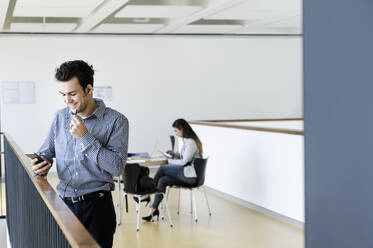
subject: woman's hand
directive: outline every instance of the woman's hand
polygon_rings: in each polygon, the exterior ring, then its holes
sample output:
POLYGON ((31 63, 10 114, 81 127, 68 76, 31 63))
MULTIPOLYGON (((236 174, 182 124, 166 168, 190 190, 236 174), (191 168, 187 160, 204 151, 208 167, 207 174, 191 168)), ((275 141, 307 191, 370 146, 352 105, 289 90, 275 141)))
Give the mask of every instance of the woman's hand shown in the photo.
POLYGON ((169 150, 167 150, 166 153, 171 155, 174 156, 175 154, 173 151, 169 150))

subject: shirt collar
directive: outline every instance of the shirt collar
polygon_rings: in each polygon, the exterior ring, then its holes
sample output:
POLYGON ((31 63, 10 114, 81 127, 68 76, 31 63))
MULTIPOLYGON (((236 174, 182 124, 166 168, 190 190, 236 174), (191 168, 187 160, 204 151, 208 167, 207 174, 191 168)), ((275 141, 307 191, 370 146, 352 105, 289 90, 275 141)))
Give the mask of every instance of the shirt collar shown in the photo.
MULTIPOLYGON (((83 119, 87 119, 93 117, 91 116, 95 116, 99 119, 102 120, 104 116, 104 111, 105 113, 106 106, 103 101, 103 100, 96 98, 94 98, 94 100, 98 106, 91 115, 83 119)), ((70 122, 72 118, 72 114, 71 111, 69 107, 66 107, 66 117, 67 123, 71 123, 70 122)))
POLYGON ((99 119, 102 120, 103 118, 106 106, 103 101, 103 100, 96 98, 94 98, 94 100, 98 106, 94 111, 89 117, 86 118, 88 118, 94 115, 99 119))

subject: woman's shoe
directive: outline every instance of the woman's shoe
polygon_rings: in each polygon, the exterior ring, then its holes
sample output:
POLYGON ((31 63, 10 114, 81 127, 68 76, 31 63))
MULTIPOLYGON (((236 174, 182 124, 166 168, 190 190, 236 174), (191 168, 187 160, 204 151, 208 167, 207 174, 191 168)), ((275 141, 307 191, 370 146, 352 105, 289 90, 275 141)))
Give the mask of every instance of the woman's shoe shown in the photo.
MULTIPOLYGON (((146 206, 149 204, 150 200, 150 196, 148 196, 140 200, 140 202, 146 202, 146 203, 145 207, 146 206)), ((138 198, 134 196, 133 198, 136 203, 138 203, 138 198)))
POLYGON ((157 209, 153 211, 153 213, 148 216, 142 217, 142 219, 149 222, 152 221, 153 217, 156 216, 157 216, 157 221, 159 221, 159 210, 157 209))

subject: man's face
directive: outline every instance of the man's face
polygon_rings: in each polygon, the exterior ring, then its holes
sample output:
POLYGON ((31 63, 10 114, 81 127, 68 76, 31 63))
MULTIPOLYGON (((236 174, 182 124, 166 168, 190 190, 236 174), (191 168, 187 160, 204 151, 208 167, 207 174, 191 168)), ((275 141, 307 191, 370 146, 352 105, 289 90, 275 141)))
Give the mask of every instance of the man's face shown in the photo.
POLYGON ((92 86, 89 84, 84 91, 77 78, 75 77, 74 77, 68 81, 64 82, 60 82, 58 83, 59 87, 59 92, 61 95, 65 103, 71 110, 71 111, 75 113, 76 109, 78 113, 83 112, 87 108, 89 101, 90 98, 92 98, 92 86))

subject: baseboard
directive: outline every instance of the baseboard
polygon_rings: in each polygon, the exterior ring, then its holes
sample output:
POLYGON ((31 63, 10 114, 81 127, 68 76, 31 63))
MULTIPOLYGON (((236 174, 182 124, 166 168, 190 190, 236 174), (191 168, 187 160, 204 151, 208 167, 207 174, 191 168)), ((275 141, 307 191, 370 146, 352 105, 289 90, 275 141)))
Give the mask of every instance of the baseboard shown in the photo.
POLYGON ((260 206, 247 201, 243 200, 239 198, 220 191, 207 186, 204 186, 205 189, 212 194, 233 202, 245 207, 249 208, 253 210, 264 214, 272 217, 281 221, 289 224, 302 229, 304 230, 304 222, 303 222, 278 213, 260 206))

